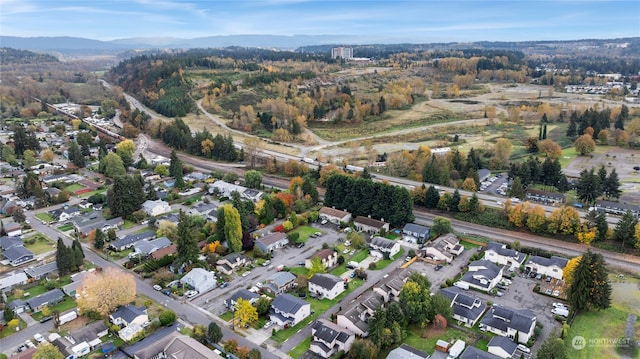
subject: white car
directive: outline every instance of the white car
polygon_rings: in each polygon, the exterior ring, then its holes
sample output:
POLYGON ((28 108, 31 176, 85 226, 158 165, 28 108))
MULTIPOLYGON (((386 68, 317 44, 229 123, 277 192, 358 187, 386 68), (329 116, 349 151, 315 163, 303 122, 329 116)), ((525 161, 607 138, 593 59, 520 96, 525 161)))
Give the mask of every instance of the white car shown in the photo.
POLYGON ((270 328, 273 324, 273 322, 271 321, 267 321, 263 327, 265 329, 266 329, 270 328))
POLYGON ((25 345, 29 348, 36 348, 35 344, 30 340, 26 340, 25 343, 25 345))
POLYGON ((568 308, 565 304, 557 302, 555 302, 551 305, 555 308, 566 308, 564 309, 568 308))
POLYGON ((153 290, 154 289, 157 291, 161 291, 162 289, 163 288, 159 285, 157 284, 153 286, 153 290))
POLYGON ((252 272, 248 271, 246 273, 245 271, 242 275, 242 277, 246 277, 247 276, 252 272))
POLYGON ((40 343, 45 341, 44 335, 43 337, 41 334, 37 333, 34 335, 34 340, 35 338, 36 342, 40 343))
POLYGON ((260 288, 264 287, 262 286, 264 285, 260 282, 259 282, 255 284, 255 287, 260 288))
POLYGON ((199 292, 195 290, 190 290, 185 293, 185 294, 187 298, 192 298, 198 294, 199 294, 199 292))
POLYGON ((530 353, 530 348, 529 348, 522 344, 518 344, 517 346, 517 350, 518 349, 525 353, 530 353))
POLYGON ((321 223, 323 225, 327 224, 329 222, 326 220, 322 220, 321 223))

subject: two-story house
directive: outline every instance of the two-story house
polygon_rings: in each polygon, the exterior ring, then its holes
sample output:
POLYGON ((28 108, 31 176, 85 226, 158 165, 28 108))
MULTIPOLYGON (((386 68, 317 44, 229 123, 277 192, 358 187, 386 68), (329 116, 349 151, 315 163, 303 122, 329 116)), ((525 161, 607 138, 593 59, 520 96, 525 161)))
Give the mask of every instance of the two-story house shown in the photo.
POLYGON ((217 284, 216 279, 214 272, 208 271, 202 268, 194 268, 180 279, 180 283, 185 284, 194 289, 200 293, 205 293, 216 287, 217 284))
POLYGON ((167 202, 160 199, 156 200, 149 200, 145 201, 142 205, 142 209, 148 216, 152 217, 156 217, 161 215, 172 211, 171 207, 168 202, 167 202))
POLYGON ((465 293, 462 289, 455 287, 447 287, 440 290, 439 292, 451 300, 451 306, 453 313, 452 318, 462 324, 468 327, 473 327, 484 313, 487 307, 485 303, 479 298, 465 293))
POLYGON ((557 279, 563 279, 563 270, 568 263, 568 259, 556 256, 552 256, 549 258, 537 256, 530 256, 526 264, 526 268, 530 271, 537 272, 537 273, 557 279))
POLYGON ((235 271, 251 263, 250 259, 243 255, 242 253, 236 252, 227 255, 223 257, 216 262, 216 270, 217 270, 225 274, 230 275, 235 271))
POLYGON ((374 292, 366 292, 354 300, 337 314, 337 325, 350 331, 359 336, 365 337, 368 336, 368 326, 367 322, 370 317, 374 315, 375 310, 382 306, 384 302, 381 296, 374 292))
POLYGON ((421 249, 422 256, 433 261, 451 263, 453 259, 464 251, 464 247, 459 244, 459 240, 455 234, 449 233, 440 236, 430 243, 421 249))
POLYGON ((522 265, 524 261, 526 256, 524 253, 520 252, 510 249, 504 244, 496 242, 489 242, 486 247, 484 257, 484 259, 492 262, 497 264, 507 266, 514 269, 518 268, 522 265))
POLYGON ((289 294, 281 294, 271 303, 270 318, 272 322, 283 327, 289 327, 297 324, 309 316, 311 311, 309 303, 297 297, 295 297, 289 294))
POLYGON ((260 297, 257 293, 252 292, 246 289, 242 288, 237 291, 224 301, 225 306, 229 309, 234 308, 238 300, 242 299, 251 303, 251 304, 255 304, 260 297))
POLYGON ((411 243, 423 244, 429 240, 430 236, 430 228, 425 226, 420 225, 413 223, 407 223, 403 228, 402 232, 405 240, 411 243))
POLYGON ((493 289, 498 283, 502 279, 503 267, 497 265, 487 260, 478 260, 471 263, 467 272, 462 277, 460 281, 466 283, 471 287, 487 292, 493 289))
POLYGON ((305 267, 309 270, 312 266, 312 262, 314 258, 318 258, 326 269, 330 268, 337 265, 337 261, 338 255, 336 251, 331 248, 326 248, 328 249, 323 249, 316 252, 312 254, 312 255, 305 259, 305 267))
POLYGON ((401 248, 399 242, 388 239, 383 237, 375 236, 370 240, 369 246, 372 250, 371 254, 375 256, 392 258, 394 256, 399 252, 401 248))
POLYGON ((290 242, 285 234, 280 232, 276 232, 264 236, 255 240, 254 245, 264 253, 271 253, 276 250, 285 246, 290 242))
POLYGON ((535 314, 530 310, 526 309, 516 309, 504 306, 497 306, 493 305, 480 322, 480 327, 498 335, 510 338, 518 343, 526 344, 533 335, 534 330, 537 318, 535 314))
POLYGON ((263 287, 263 289, 269 291, 272 295, 276 295, 284 293, 295 286, 296 284, 295 282, 296 276, 291 273, 287 271, 282 271, 273 274, 267 279, 267 283, 263 287))
POLYGON ((140 326, 149 320, 146 307, 137 307, 131 304, 127 304, 129 305, 122 306, 117 309, 109 315, 110 322, 114 324, 123 327, 135 324, 140 326))
POLYGON ((328 299, 333 300, 345 290, 345 283, 343 279, 337 276, 331 274, 327 274, 317 273, 312 278, 308 280, 308 289, 310 293, 315 293, 319 299, 328 299))
POLYGON ((373 287, 373 291, 381 296, 385 302, 395 301, 399 301, 399 295, 410 273, 407 269, 399 267, 390 273, 384 278, 377 282, 373 287))
POLYGON ((318 319, 311 325, 312 333, 312 339, 309 350, 324 358, 329 358, 340 351, 347 353, 350 349, 355 337, 354 333, 346 329, 341 328, 337 325, 325 319, 318 319))

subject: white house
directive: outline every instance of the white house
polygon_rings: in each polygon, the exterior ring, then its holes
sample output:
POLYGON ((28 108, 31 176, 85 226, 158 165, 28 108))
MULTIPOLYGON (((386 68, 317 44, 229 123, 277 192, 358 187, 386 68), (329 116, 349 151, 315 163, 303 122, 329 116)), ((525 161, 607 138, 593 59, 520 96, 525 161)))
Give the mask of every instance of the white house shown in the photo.
POLYGON ((505 244, 494 242, 489 242, 486 247, 484 257, 484 259, 500 265, 504 265, 508 266, 512 268, 519 268, 523 263, 526 256, 524 253, 513 250, 507 248, 505 244))
POLYGON ((403 343, 400 347, 396 348, 390 352, 386 357, 386 359, 428 359, 432 357, 427 353, 419 350, 408 345, 403 343))
POLYGON ((196 290, 200 293, 205 293, 216 287, 216 281, 215 274, 202 268, 193 268, 192 270, 180 279, 180 282, 187 285, 196 290))
POLYGON ((12 287, 22 285, 27 283, 28 279, 27 275, 23 272, 14 272, 7 276, 0 279, 0 292, 3 292, 12 288, 12 287))
POLYGON ((341 328, 335 324, 325 319, 317 319, 312 325, 312 339, 309 350, 324 358, 329 358, 341 350, 345 353, 349 351, 355 338, 354 333, 346 329, 341 328))
POLYGON ((137 307, 133 305, 129 304, 120 307, 115 311, 109 315, 109 319, 113 324, 121 326, 128 326, 134 324, 140 326, 149 320, 146 307, 137 307))
POLYGON ((407 269, 399 267, 390 273, 386 277, 378 281, 373 287, 373 291, 381 296, 385 302, 394 301, 399 301, 399 295, 410 273, 407 269))
POLYGON ((439 292, 451 300, 451 306, 453 313, 452 318, 462 324, 468 327, 473 327, 484 313, 487 307, 485 303, 480 298, 464 293, 464 290, 456 287, 448 287, 440 290, 439 292))
POLYGON ((250 259, 245 256, 241 253, 236 252, 225 256, 219 259, 216 263, 216 269, 221 272, 226 273, 224 274, 230 275, 236 270, 250 263, 250 259))
POLYGON ((155 217, 172 211, 171 207, 168 202, 159 199, 154 201, 150 200, 145 201, 142 205, 142 210, 150 216, 155 217))
POLYGON ((437 238, 426 246, 422 248, 423 257, 441 262, 451 263, 455 256, 460 254, 464 251, 464 247, 459 244, 459 239, 453 233, 448 233, 437 238))
POLYGON ((332 300, 342 293, 345 289, 345 285, 344 281, 340 277, 330 274, 324 274, 318 273, 313 276, 308 282, 308 289, 310 293, 315 293, 320 300, 326 298, 332 300))
POLYGON ((336 265, 338 256, 335 250, 331 248, 326 248, 328 249, 323 249, 318 251, 314 253, 305 260, 305 266, 307 269, 311 269, 312 265, 313 258, 319 258, 325 269, 330 268, 336 265))
POLYGON ((350 213, 346 211, 339 210, 334 208, 326 207, 322 207, 319 212, 319 217, 322 219, 338 225, 341 223, 349 223, 352 217, 350 213))
POLYGON ((504 306, 499 306, 493 305, 480 322, 480 327, 486 329, 491 332, 501 336, 507 337, 518 343, 526 344, 533 335, 537 318, 533 312, 527 309, 515 309, 504 306))
POLYGON ((369 247, 373 250, 377 251, 384 254, 384 253, 388 254, 389 258, 393 257, 400 251, 401 247, 399 242, 395 241, 382 237, 377 236, 372 238, 369 247))
POLYGON ((270 318, 273 323, 285 327, 293 326, 305 319, 310 315, 310 303, 289 294, 283 294, 276 297, 271 304, 270 314, 270 318))
POLYGON ((376 309, 383 305, 383 299, 377 293, 371 292, 367 292, 350 302, 351 303, 337 314, 337 325, 353 332, 357 335, 365 337, 368 336, 368 326, 367 321, 374 313, 376 309))
POLYGON ((487 292, 495 287, 502 277, 503 268, 487 260, 478 260, 471 263, 468 270, 462 277, 460 281, 466 283, 471 287, 487 292))
POLYGON ((379 220, 368 217, 361 216, 357 216, 354 220, 354 224, 357 231, 361 232, 372 233, 377 233, 384 229, 385 231, 389 231, 389 223, 384 222, 384 220, 379 220))
POLYGON ((488 346, 488 352, 497 356, 503 359, 509 359, 514 357, 517 348, 517 344, 511 340, 505 337, 501 336, 495 336, 489 341, 488 346))
POLYGON ((552 256, 551 258, 547 258, 538 256, 530 256, 525 268, 531 271, 536 272, 543 275, 550 276, 557 279, 563 279, 563 270, 567 263, 568 263, 568 259, 556 256, 552 256))

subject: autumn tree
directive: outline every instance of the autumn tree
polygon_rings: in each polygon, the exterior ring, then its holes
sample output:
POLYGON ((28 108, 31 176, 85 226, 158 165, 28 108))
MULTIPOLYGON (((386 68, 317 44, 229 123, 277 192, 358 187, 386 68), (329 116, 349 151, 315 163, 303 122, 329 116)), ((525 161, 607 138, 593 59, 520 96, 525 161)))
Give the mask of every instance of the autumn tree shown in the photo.
POLYGON ((242 227, 241 222, 240 215, 237 209, 230 204, 222 205, 222 209, 224 212, 224 234, 228 244, 229 249, 234 252, 239 252, 242 248, 242 227))
POLYGON ((591 135, 587 134, 585 134, 581 136, 574 142, 574 146, 577 152, 584 156, 594 151, 596 147, 596 144, 591 135))
POLYGON ((535 233, 543 233, 546 229, 546 213, 543 207, 539 205, 535 205, 528 211, 526 223, 528 229, 535 233))
POLYGON ((347 354, 345 359, 377 359, 379 350, 370 340, 357 338, 353 342, 351 348, 347 354))
POLYGON ((84 312, 94 312, 105 318, 118 307, 130 303, 135 299, 136 293, 136 283, 133 275, 124 272, 115 268, 109 267, 101 271, 96 271, 87 273, 82 282, 78 291, 77 303, 80 310, 84 312))
POLYGON ((419 324, 424 323, 429 319, 430 307, 430 288, 422 285, 412 280, 408 280, 402 287, 399 297, 399 303, 405 314, 407 319, 411 323, 417 323, 419 324))
POLYGON ((583 256, 577 256, 568 260, 568 261, 563 270, 563 278, 566 283, 571 283, 573 279, 573 274, 576 268, 582 257, 583 256))
POLYGON ((510 156, 511 156, 512 144, 510 140, 506 138, 500 138, 496 140, 494 148, 494 155, 498 162, 505 166, 508 164, 510 156))
POLYGON ((258 320, 258 316, 257 309, 252 305, 250 301, 239 298, 236 303, 235 308, 234 320, 241 326, 239 327, 244 327, 249 324, 251 324, 258 320))
POLYGON ((45 162, 49 163, 53 161, 55 157, 54 152, 49 149, 47 149, 43 151, 41 155, 41 159, 45 162))
POLYGON ((101 159, 99 166, 101 172, 105 174, 108 178, 113 178, 126 175, 126 170, 123 162, 120 156, 112 152, 111 152, 101 159))
POLYGON ((250 136, 243 140, 244 145, 243 149, 245 154, 249 159, 251 168, 255 168, 255 161, 258 154, 261 148, 262 140, 256 136, 250 136))
POLYGON ((56 346, 46 341, 40 343, 33 354, 32 359, 64 359, 65 357, 56 346))
POLYGON ((597 234, 597 229, 594 227, 591 228, 583 225, 578 231, 576 234, 576 237, 580 243, 582 243, 586 245, 590 245, 596 238, 597 234))
POLYGON ((320 258, 321 257, 316 256, 311 259, 311 266, 309 269, 308 274, 308 278, 311 279, 315 274, 320 273, 326 273, 326 269, 320 258))
POLYGON ((554 159, 558 159, 562 154, 562 149, 559 144, 550 139, 546 139, 538 143, 539 151, 545 154, 547 158, 554 159))
POLYGON ((474 191, 474 193, 477 189, 477 186, 475 181, 473 178, 469 177, 465 179, 462 184, 462 189, 469 191, 474 191))
POLYGON ((452 225, 450 220, 446 218, 438 216, 436 216, 433 221, 433 227, 432 225, 431 232, 435 235, 437 235, 454 232, 453 231, 452 225))
POLYGON ((561 208, 556 209, 550 214, 548 222, 548 232, 553 234, 560 232, 566 234, 575 234, 580 227, 580 219, 579 212, 573 207, 564 206, 561 208))

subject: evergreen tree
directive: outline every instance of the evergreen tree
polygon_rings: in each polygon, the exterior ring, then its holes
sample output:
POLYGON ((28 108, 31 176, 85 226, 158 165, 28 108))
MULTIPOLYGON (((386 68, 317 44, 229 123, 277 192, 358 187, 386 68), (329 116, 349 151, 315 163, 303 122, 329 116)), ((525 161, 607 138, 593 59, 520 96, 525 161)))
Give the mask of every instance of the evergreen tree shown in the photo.
POLYGON ((422 178, 423 182, 430 183, 439 183, 439 179, 440 173, 438 166, 438 164, 436 160, 435 155, 432 155, 431 158, 427 160, 423 168, 422 178))
POLYGON ((78 270, 84 263, 84 259, 85 257, 82 246, 77 237, 72 243, 71 250, 73 257, 74 270, 78 270))
POLYGON ((607 179, 607 172, 603 164, 601 167, 599 168, 597 173, 599 182, 601 184, 600 191, 601 189, 601 193, 598 194, 598 196, 602 194, 603 186, 604 186, 607 179))
POLYGON ((585 169, 580 173, 580 177, 576 186, 576 193, 579 199, 583 202, 589 203, 593 203, 600 192, 600 183, 598 175, 596 175, 593 167, 589 171, 585 169))
POLYGON ((573 273, 573 278, 569 284, 568 299, 572 309, 576 313, 582 311, 588 311, 592 309, 607 309, 610 305, 611 287, 608 281, 608 270, 601 254, 593 253, 589 249, 581 258, 573 273))
POLYGON ((635 227, 639 220, 633 215, 631 211, 627 211, 618 222, 615 227, 613 235, 613 239, 622 242, 624 246, 634 247, 635 242, 635 227))
POLYGON ((223 209, 225 213, 225 222, 224 227, 225 235, 229 249, 234 252, 239 252, 242 248, 242 229, 240 217, 239 213, 237 209, 230 205, 224 205, 223 209))
POLYGON ((73 254, 69 248, 64 244, 63 240, 59 236, 56 251, 56 262, 58 267, 58 271, 61 276, 68 274, 72 271, 74 263, 74 259, 73 254))
POLYGON ((573 138, 577 136, 577 127, 576 120, 577 116, 573 116, 577 113, 573 112, 570 118, 570 120, 569 125, 567 129, 566 136, 570 138, 573 138))
POLYGON ((512 197, 523 199, 525 195, 523 185, 521 180, 520 177, 515 177, 514 181, 513 181, 511 189, 509 194, 512 197))
POLYGON ((567 355, 564 341, 556 336, 554 330, 550 336, 544 341, 538 350, 536 357, 538 359, 568 359, 568 355, 567 355))
POLYGON ((461 198, 461 196, 458 190, 456 189, 453 193, 450 199, 449 206, 450 211, 455 212, 453 213, 458 212, 458 206, 460 202, 461 198))
POLYGON ((434 187, 436 186, 431 185, 427 190, 425 198, 425 207, 430 208, 436 208, 440 199, 440 196, 438 190, 434 187))
POLYGON ((559 192, 564 193, 570 189, 570 185, 567 178, 564 174, 561 174, 559 178, 558 182, 556 186, 559 192))
MULTIPOLYGON (((221 208, 217 210, 217 220, 215 225, 215 229, 216 237, 218 241, 223 242, 226 240, 226 237, 224 229, 225 225, 225 215, 224 210, 225 209, 221 208)), ((266 207, 265 210, 267 210, 266 207)))
POLYGON ((155 189, 153 185, 149 180, 146 184, 146 199, 149 200, 154 201, 158 199, 160 199, 159 198, 155 189))
POLYGON ((469 208, 470 212, 474 213, 478 213, 479 209, 479 206, 480 202, 478 196, 476 192, 475 191, 469 201, 469 208))
MULTIPOLYGON (((545 122, 543 129, 542 136, 542 140, 543 140, 547 138, 547 125, 545 122)), ((546 117, 546 114, 545 115, 546 117)))
POLYGON ((608 231, 608 225, 606 213, 604 211, 600 211, 596 214, 595 219, 595 224, 597 231, 597 235, 596 239, 599 241, 603 241, 606 240, 608 231))
POLYGON ((614 124, 614 128, 617 129, 624 130, 624 123, 629 117, 629 111, 627 106, 623 104, 621 108, 620 114, 618 115, 614 124))
POLYGON ((609 198, 613 198, 618 199, 621 194, 620 186, 620 182, 615 168, 613 168, 609 175, 603 183, 603 193, 609 198))
POLYGON ((176 260, 179 265, 193 263, 197 260, 199 252, 197 240, 193 234, 194 229, 193 218, 185 213, 184 211, 180 210, 178 217, 177 236, 176 244, 177 248, 176 260))
POLYGON ((169 175, 174 178, 175 182, 174 187, 179 189, 183 189, 185 187, 185 183, 183 177, 182 161, 179 159, 175 150, 172 150, 170 157, 169 175))
POLYGON ((105 241, 105 235, 101 228, 99 228, 95 230, 95 235, 94 248, 98 249, 102 249, 104 247, 105 241))
POLYGON ((127 175, 116 177, 112 186, 107 193, 107 204, 110 209, 113 216, 117 217, 121 216, 126 217, 130 216, 135 211, 139 210, 146 197, 143 189, 139 181, 132 177, 127 175))
POLYGON ((76 166, 81 168, 85 167, 85 159, 76 141, 70 141, 70 142, 67 155, 69 160, 70 161, 76 166))

